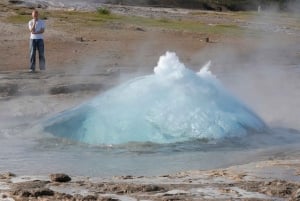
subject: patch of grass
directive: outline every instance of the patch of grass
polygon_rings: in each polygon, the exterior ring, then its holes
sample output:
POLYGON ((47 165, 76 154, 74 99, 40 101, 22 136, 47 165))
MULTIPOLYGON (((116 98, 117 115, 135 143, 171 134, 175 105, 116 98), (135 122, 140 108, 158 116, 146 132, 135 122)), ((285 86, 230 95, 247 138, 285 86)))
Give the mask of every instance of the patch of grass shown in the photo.
MULTIPOLYGON (((94 26, 96 27, 104 25, 108 23, 116 22, 118 23, 125 24, 134 25, 142 27, 154 27, 168 30, 197 32, 201 33, 214 34, 226 34, 237 35, 241 34, 246 30, 236 25, 230 24, 213 25, 209 25, 202 23, 198 21, 190 20, 174 20, 167 18, 149 18, 133 16, 124 16, 109 14, 103 14, 103 11, 97 10, 93 12, 77 11, 66 11, 59 10, 55 11, 50 11, 40 12, 40 19, 46 19, 50 18, 54 20, 53 26, 71 26, 82 27, 87 26, 91 27, 94 26)), ((23 10, 14 11, 17 14, 7 17, 7 22, 14 23, 27 23, 31 18, 31 11, 23 10)))
POLYGON ((19 14, 15 15, 9 16, 6 18, 6 22, 15 24, 19 24, 28 23, 28 22, 31 18, 31 16, 29 15, 17 15, 19 14))
POLYGON ((120 17, 111 14, 109 15, 99 14, 97 11, 95 12, 75 11, 54 11, 48 15, 52 18, 56 19, 56 21, 60 23, 57 24, 72 23, 76 24, 76 26, 100 26, 107 22, 118 20, 120 17))
MULTIPOLYGON (((12 10, 14 14, 7 16, 5 21, 9 23, 17 24, 21 24, 26 23, 30 20, 32 19, 31 12, 32 14, 32 10, 27 8, 19 7, 17 8, 12 8, 12 10)), ((48 12, 39 12, 39 18, 44 20, 48 19, 47 14, 48 16, 48 12)))
MULTIPOLYGON (((39 18, 43 20, 47 20, 49 15, 51 14, 48 12, 39 12, 39 18)), ((31 16, 31 13, 30 14, 31 16)))
POLYGON ((96 9, 97 13, 103 15, 110 15, 111 13, 111 12, 108 8, 102 7, 100 7, 96 9))
POLYGON ((236 25, 231 24, 209 25, 196 21, 181 20, 161 19, 154 19, 139 17, 125 17, 123 18, 122 19, 123 23, 127 23, 136 25, 140 26, 151 27, 155 27, 165 29, 175 30, 182 31, 186 31, 203 33, 212 34, 232 34, 237 35, 241 34, 246 30, 236 25))
MULTIPOLYGON (((182 30, 194 32, 206 33, 223 34, 223 33, 238 34, 242 32, 242 28, 234 25, 216 25, 212 26, 195 21, 191 20, 174 20, 167 18, 149 18, 133 16, 123 16, 111 14, 110 11, 103 8, 98 8, 95 12, 77 11, 65 11, 61 10, 40 12, 40 19, 47 19, 49 18, 54 19, 54 26, 65 26, 67 25, 80 27, 85 26, 100 26, 104 25, 108 23, 115 22, 124 24, 135 25, 143 27, 155 27, 164 29, 177 30, 182 30)), ((16 14, 12 16, 7 17, 7 21, 11 23, 27 23, 31 18, 31 10, 17 9, 19 10, 14 10, 16 14)))
POLYGON ((217 33, 220 32, 224 32, 237 31, 241 31, 242 29, 242 28, 236 25, 230 24, 217 24, 219 25, 215 25, 215 30, 217 33))
POLYGON ((20 10, 16 10, 16 13, 19 15, 29 15, 31 14, 27 11, 22 9, 20 10))
POLYGON ((157 21, 164 23, 166 23, 170 22, 170 20, 166 18, 161 18, 157 21))

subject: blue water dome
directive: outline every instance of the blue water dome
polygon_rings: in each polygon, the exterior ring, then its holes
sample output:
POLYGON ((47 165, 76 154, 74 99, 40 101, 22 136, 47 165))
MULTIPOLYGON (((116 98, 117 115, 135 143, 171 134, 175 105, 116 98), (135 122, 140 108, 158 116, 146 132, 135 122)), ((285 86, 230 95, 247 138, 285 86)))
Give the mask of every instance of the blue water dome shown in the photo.
POLYGON ((210 62, 203 67, 198 73, 188 69, 179 60, 175 53, 167 52, 160 58, 157 65, 154 69, 154 74, 136 78, 118 86, 101 94, 90 101, 71 109, 63 112, 49 119, 43 123, 43 127, 44 131, 60 137, 67 138, 90 144, 119 144, 131 142, 140 142, 169 143, 199 139, 211 140, 218 139, 243 136, 253 132, 260 132, 266 129, 265 123, 252 111, 241 102, 229 93, 209 70, 210 62))

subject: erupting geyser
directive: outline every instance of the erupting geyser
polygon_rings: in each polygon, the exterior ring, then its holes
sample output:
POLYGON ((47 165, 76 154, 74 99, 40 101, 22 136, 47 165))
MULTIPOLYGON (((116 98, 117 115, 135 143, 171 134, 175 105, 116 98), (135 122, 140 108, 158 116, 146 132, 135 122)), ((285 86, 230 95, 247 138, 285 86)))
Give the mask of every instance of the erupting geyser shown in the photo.
POLYGON ((63 112, 57 116, 46 121, 43 126, 44 130, 56 136, 73 139, 79 141, 91 144, 118 144, 130 142, 144 142, 167 143, 191 140, 194 139, 218 139, 228 137, 235 137, 246 135, 249 131, 254 132, 260 132, 266 128, 264 122, 253 112, 224 89, 219 81, 209 72, 209 63, 201 69, 198 74, 188 69, 180 62, 175 53, 168 52, 161 57, 157 65, 154 69, 154 74, 140 77, 129 81, 98 96, 92 100, 68 111, 63 112))

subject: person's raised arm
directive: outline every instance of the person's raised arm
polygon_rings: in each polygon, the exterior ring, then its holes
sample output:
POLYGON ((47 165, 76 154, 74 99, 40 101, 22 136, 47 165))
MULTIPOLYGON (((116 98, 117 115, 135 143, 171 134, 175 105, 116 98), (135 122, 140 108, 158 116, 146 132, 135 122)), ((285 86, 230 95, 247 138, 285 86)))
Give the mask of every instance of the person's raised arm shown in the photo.
POLYGON ((33 24, 31 23, 29 24, 29 28, 30 32, 34 34, 35 33, 36 21, 37 20, 33 20, 33 24))

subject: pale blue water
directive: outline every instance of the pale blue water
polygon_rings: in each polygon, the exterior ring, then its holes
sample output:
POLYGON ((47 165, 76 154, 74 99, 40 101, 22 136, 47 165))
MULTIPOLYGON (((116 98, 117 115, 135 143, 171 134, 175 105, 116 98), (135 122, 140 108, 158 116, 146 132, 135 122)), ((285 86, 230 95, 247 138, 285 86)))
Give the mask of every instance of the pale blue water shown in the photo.
POLYGON ((0 172, 10 171, 20 175, 41 175, 59 172, 63 172, 72 175, 107 177, 118 175, 149 175, 164 175, 186 170, 222 168, 232 165, 242 164, 254 161, 273 159, 281 159, 299 157, 300 149, 300 133, 296 131, 285 129, 273 129, 268 133, 252 134, 248 136, 240 138, 240 137, 208 142, 199 140, 188 141, 179 143, 163 144, 139 143, 130 143, 117 146, 94 146, 83 143, 75 143, 74 141, 48 135, 42 133, 38 136, 35 134, 24 132, 25 130, 30 131, 30 125, 15 129, 9 136, 0 138, 1 147, 0 148, 0 172))
POLYGON ((190 140, 216 140, 229 137, 241 137, 246 135, 250 132, 264 132, 268 129, 263 121, 252 111, 227 91, 208 69, 209 66, 204 67, 198 74, 188 69, 180 62, 175 53, 168 52, 161 57, 157 65, 154 69, 155 74, 137 78, 129 81, 96 97, 93 100, 53 117, 43 123, 43 130, 54 135, 90 144, 106 145, 133 142, 169 143, 189 141, 190 140))

